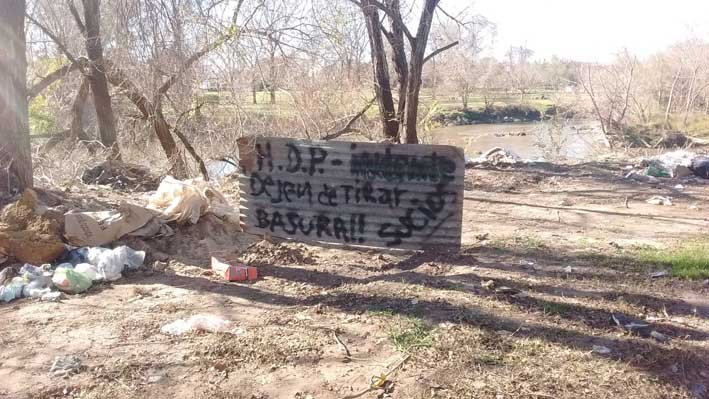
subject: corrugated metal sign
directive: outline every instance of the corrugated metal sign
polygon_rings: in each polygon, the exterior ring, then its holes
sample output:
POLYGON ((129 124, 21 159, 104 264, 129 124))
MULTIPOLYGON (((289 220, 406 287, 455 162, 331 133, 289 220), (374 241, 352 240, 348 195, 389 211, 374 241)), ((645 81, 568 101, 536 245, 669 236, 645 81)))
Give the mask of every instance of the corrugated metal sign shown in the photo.
POLYGON ((336 243, 350 245, 410 249, 460 245, 463 197, 464 156, 461 149, 450 146, 308 141, 284 138, 254 138, 240 143, 240 166, 242 172, 239 179, 243 221, 248 232, 306 241, 336 243))

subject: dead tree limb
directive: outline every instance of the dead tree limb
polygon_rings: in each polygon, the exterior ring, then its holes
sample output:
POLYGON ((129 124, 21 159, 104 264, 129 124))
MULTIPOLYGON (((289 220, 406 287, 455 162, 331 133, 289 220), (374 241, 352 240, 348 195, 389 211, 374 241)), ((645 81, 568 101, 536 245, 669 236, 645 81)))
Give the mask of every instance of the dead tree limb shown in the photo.
POLYGON ((79 69, 79 64, 75 63, 69 63, 61 67, 45 76, 38 82, 30 87, 27 92, 27 100, 30 101, 38 95, 44 90, 56 81, 60 80, 68 74, 75 70, 79 69))
POLYGON ((376 96, 369 100, 360 112, 351 117, 344 127, 335 132, 329 134, 322 138, 322 140, 331 140, 353 131, 352 125, 365 114, 368 109, 370 108, 377 98, 376 96))

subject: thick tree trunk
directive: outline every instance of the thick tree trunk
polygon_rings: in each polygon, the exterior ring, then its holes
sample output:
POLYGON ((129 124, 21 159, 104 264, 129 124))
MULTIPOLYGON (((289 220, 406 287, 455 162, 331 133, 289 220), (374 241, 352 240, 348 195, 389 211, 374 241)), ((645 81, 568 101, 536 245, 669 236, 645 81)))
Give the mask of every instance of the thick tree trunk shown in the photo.
POLYGON ((421 80, 427 42, 430 31, 432 19, 439 0, 426 0, 421 16, 416 36, 416 40, 412 43, 412 48, 407 92, 406 121, 406 143, 413 144, 418 143, 417 126, 418 106, 421 80))
MULTIPOLYGON (((72 107, 72 120, 70 130, 70 134, 73 139, 88 143, 90 140, 85 131, 83 126, 84 120, 83 122, 84 107, 85 107, 89 92, 89 86, 88 79, 84 78, 81 83, 73 102, 72 107)), ((89 146, 90 151, 93 153, 93 146, 89 146)))
POLYGON ((86 40, 86 48, 88 57, 90 61, 89 66, 89 72, 88 76, 96 110, 99 132, 102 144, 107 147, 111 148, 112 157, 120 158, 120 153, 116 141, 116 127, 106 75, 105 73, 106 69, 103 56, 103 51, 100 33, 100 0, 82 0, 85 18, 86 40))
POLYGON ((386 54, 382 38, 381 25, 377 8, 368 0, 362 0, 361 5, 366 22, 370 44, 371 55, 375 81, 374 89, 377 96, 383 128, 383 133, 386 138, 397 140, 398 136, 399 124, 395 111, 388 68, 386 58, 386 54))
POLYGON ((0 9, 0 169, 0 196, 9 194, 15 189, 20 190, 33 186, 28 120, 28 110, 26 80, 26 71, 24 19, 26 7, 25 0, 3 0, 0 9))

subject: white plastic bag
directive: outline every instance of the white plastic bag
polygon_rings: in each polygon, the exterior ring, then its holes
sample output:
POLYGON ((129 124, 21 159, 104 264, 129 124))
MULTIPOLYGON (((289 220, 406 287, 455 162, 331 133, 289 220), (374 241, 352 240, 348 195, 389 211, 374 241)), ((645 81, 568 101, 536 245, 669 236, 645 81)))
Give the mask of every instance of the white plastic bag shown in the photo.
POLYGON ((89 264, 96 266, 96 278, 99 280, 114 281, 121 278, 121 273, 126 267, 130 270, 136 269, 142 265, 145 257, 145 251, 135 251, 126 246, 120 246, 112 249, 97 247, 89 248, 87 258, 89 264))
POLYGON ((200 314, 186 319, 179 319, 162 327, 161 332, 168 335, 182 335, 188 332, 194 331, 217 332, 236 334, 242 333, 241 328, 234 328, 232 322, 216 315, 200 314))
POLYGON ((83 274, 91 280, 94 281, 98 280, 97 276, 98 272, 96 266, 92 265, 88 263, 80 263, 75 266, 74 270, 78 272, 83 274))

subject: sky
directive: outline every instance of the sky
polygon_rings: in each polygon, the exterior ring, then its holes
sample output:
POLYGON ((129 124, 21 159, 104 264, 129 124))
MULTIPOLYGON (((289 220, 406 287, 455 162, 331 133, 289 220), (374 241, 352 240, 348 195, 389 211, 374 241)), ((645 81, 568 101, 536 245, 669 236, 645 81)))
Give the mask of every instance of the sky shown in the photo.
POLYGON ((694 37, 709 39, 709 0, 473 0, 442 0, 440 6, 454 10, 471 6, 474 12, 484 16, 497 25, 497 35, 492 48, 487 53, 502 58, 511 45, 524 45, 534 51, 534 59, 541 60, 556 55, 561 58, 585 61, 607 62, 624 47, 640 57, 645 57, 665 49, 675 42, 694 37))

